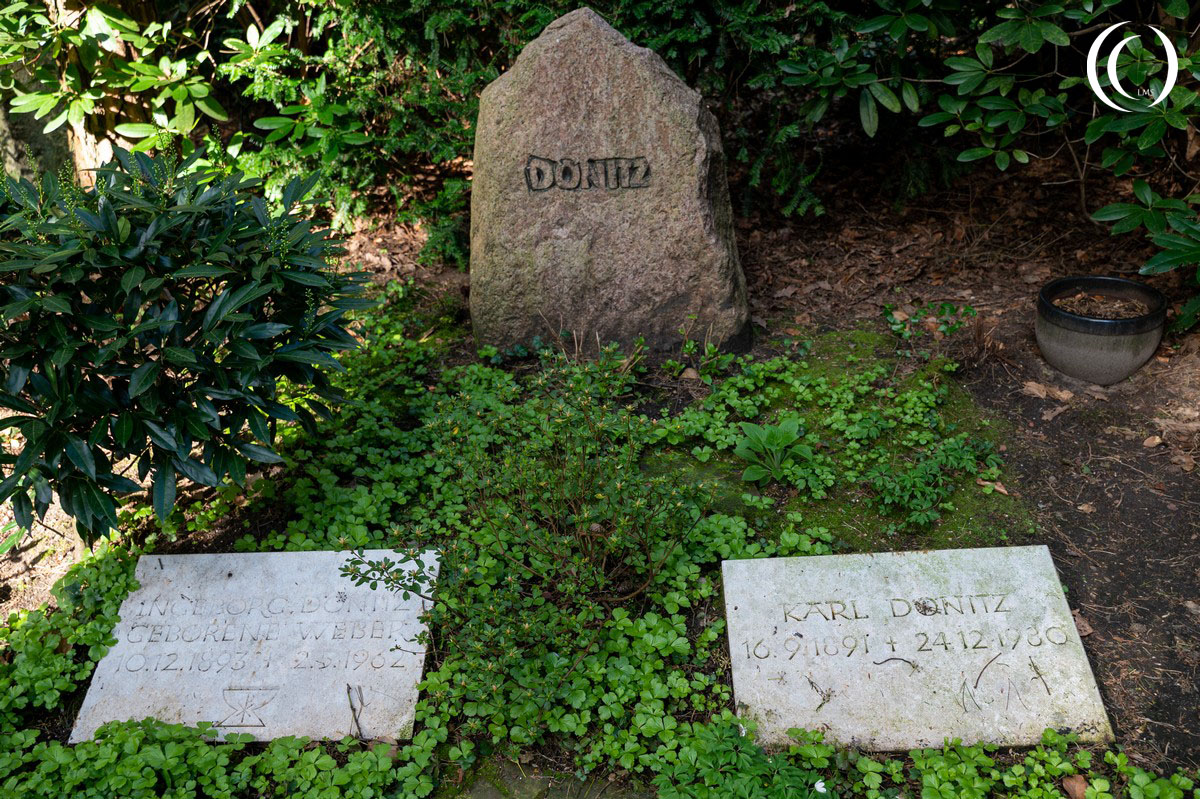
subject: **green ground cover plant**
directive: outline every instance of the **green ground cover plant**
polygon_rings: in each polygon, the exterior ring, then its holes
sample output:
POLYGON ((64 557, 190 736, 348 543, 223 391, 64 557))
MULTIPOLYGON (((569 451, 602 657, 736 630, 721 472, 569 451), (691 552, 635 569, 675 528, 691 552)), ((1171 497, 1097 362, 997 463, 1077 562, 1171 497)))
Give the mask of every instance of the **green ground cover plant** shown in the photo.
POLYGON ((788 470, 794 469, 802 459, 810 461, 815 457, 812 448, 800 443, 803 433, 798 419, 788 418, 775 425, 760 425, 744 422, 740 425, 745 436, 733 451, 735 455, 750 463, 742 474, 742 479, 764 485, 771 480, 784 481, 788 476, 788 470))
POLYGON ((734 375, 715 384, 712 392, 698 404, 656 425, 650 437, 679 448, 695 441, 691 454, 704 461, 725 450, 750 463, 742 478, 765 485, 772 481, 796 489, 804 499, 821 500, 864 482, 873 489, 865 499, 870 506, 894 518, 894 528, 926 528, 955 506, 949 499, 965 477, 994 481, 1001 463, 989 440, 961 432, 938 411, 951 390, 945 375, 954 366, 944 360, 933 361, 903 381, 889 381, 895 365, 847 354, 844 371, 815 368, 806 360, 783 357, 757 361, 743 360, 734 375), (777 424, 759 424, 756 420, 778 417, 777 424))
MULTIPOLYGON (((416 591, 432 597, 430 651, 412 742, 313 742, 288 738, 255 745, 235 736, 216 742, 212 730, 148 722, 108 724, 88 743, 67 747, 46 720, 64 716, 109 644, 120 602, 132 588, 137 548, 104 542, 56 587, 58 610, 19 611, 0 627, 0 791, 15 796, 226 797, 429 796, 491 756, 512 756, 533 745, 557 753, 578 772, 620 767, 643 778, 665 797, 1014 797, 1058 799, 1062 775, 1082 774, 1096 799, 1105 795, 1197 799, 1189 775, 1160 776, 1135 768, 1118 752, 1094 755, 1053 731, 1029 753, 1003 753, 955 742, 883 762, 823 743, 819 735, 797 731, 795 745, 770 755, 753 742, 753 727, 733 718, 721 660, 725 647, 718 600, 720 559, 829 553, 845 544, 809 520, 806 504, 745 503, 741 467, 731 453, 716 452, 705 462, 664 440, 680 418, 731 449, 744 421, 800 407, 798 388, 839 403, 896 405, 895 420, 929 435, 906 458, 959 434, 932 421, 941 406, 925 372, 905 378, 876 370, 873 338, 821 357, 821 340, 805 356, 739 360, 714 382, 714 400, 672 416, 650 415, 655 401, 640 391, 638 364, 609 349, 596 361, 576 362, 552 350, 504 369, 481 361, 446 367, 458 331, 453 315, 417 312, 411 285, 388 289, 381 307, 360 317, 363 347, 339 356, 347 370, 332 377, 335 388, 350 399, 311 436, 292 424, 282 434, 286 473, 258 480, 243 518, 294 505, 291 521, 241 539, 239 549, 334 549, 398 544, 397 562, 424 546, 437 546, 444 556, 440 581, 399 580, 389 564, 362 562, 352 573, 382 590, 416 591), (687 459, 670 477, 646 465, 665 449, 687 459), (679 468, 703 467, 710 480, 678 479, 679 468), (895 380, 908 387, 878 398, 871 392, 895 380)), ((208 528, 220 516, 210 511, 190 519, 178 507, 165 531, 208 528)), ((966 473, 956 478, 950 497, 980 490, 966 473)), ((841 435, 863 420, 846 418, 841 435)))

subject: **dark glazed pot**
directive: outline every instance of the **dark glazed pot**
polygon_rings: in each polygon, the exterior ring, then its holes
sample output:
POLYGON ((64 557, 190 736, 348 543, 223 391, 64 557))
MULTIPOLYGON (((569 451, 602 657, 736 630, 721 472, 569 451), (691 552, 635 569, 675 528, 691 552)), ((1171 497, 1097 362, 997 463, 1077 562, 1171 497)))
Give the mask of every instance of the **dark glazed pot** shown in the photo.
POLYGON ((1161 292, 1149 286, 1122 278, 1095 276, 1058 278, 1042 287, 1037 300, 1036 338, 1043 357, 1051 366, 1068 375, 1100 385, 1117 383, 1134 373, 1153 355, 1161 340, 1165 324, 1167 302, 1161 292), (1080 292, 1110 297, 1140 300, 1150 308, 1150 312, 1138 317, 1111 320, 1079 315, 1054 306, 1054 300, 1080 292))

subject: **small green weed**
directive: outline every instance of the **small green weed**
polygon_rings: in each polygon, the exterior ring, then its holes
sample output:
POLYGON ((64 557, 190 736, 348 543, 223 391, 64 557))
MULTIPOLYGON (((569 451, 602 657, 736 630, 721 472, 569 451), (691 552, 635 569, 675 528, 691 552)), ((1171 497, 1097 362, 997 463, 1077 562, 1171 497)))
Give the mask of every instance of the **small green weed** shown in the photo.
POLYGON ((734 454, 750 463, 741 476, 743 480, 765 485, 771 480, 782 481, 786 479, 788 470, 795 466, 800 460, 808 461, 813 458, 813 449, 800 442, 804 432, 797 418, 788 418, 775 425, 759 425, 743 421, 740 426, 745 436, 734 449, 734 454))
POLYGON ((936 305, 931 303, 915 311, 911 316, 891 304, 885 305, 883 315, 888 327, 900 340, 899 354, 929 361, 937 353, 942 341, 954 335, 966 324, 967 320, 976 316, 976 310, 970 306, 959 307, 947 301, 936 305), (918 348, 924 344, 928 348, 918 348))
POLYGON ((679 378, 689 367, 695 371, 696 378, 709 385, 719 376, 727 372, 737 358, 735 354, 723 351, 715 344, 706 340, 702 343, 692 337, 692 329, 695 323, 696 317, 690 316, 689 321, 679 328, 678 333, 683 339, 680 349, 680 360, 668 359, 662 364, 662 368, 672 377, 679 378))

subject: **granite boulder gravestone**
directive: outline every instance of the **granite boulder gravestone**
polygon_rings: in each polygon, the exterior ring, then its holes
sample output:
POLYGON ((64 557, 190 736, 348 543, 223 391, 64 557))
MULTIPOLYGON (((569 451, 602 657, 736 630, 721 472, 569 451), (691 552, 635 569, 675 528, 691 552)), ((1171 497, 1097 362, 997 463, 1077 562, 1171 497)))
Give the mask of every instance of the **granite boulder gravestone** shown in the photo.
MULTIPOLYGON (((411 737, 418 684, 422 676, 425 648, 421 641, 423 600, 360 586, 339 573, 349 555, 337 552, 142 555, 134 574, 140 586, 123 601, 114 635, 117 642, 97 666, 71 735, 71 743, 89 739, 106 721, 154 718, 170 723, 211 723, 218 733, 245 733, 260 741, 290 735, 319 739, 411 737)), ((363 553, 368 560, 398 559, 394 553, 382 550, 363 553)), ((436 556, 425 553, 426 573, 436 574, 436 556)))
POLYGON ((568 331, 588 343, 617 341, 628 346, 639 335, 660 352, 679 344, 683 326, 694 340, 738 347, 748 339, 746 289, 736 250, 718 123, 700 99, 653 51, 633 45, 592 10, 583 7, 552 22, 482 94, 476 132, 471 207, 471 317, 478 342, 505 347, 549 339, 568 331))
POLYGON ((1079 636, 1046 546, 1019 547, 724 561, 723 576, 735 699, 739 712, 757 720, 760 740, 777 745, 789 743, 788 728, 822 730, 838 742, 871 750, 900 750, 939 745, 946 739, 1014 745, 1035 745, 1046 728, 1071 729, 1087 742, 1112 741, 1112 731, 1079 636))

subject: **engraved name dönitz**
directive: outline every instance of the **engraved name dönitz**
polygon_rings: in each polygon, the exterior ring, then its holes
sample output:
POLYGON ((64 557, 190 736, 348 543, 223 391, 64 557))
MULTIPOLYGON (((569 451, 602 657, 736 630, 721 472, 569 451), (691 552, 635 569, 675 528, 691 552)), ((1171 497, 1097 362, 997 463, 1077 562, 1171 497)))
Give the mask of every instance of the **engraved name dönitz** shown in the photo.
POLYGON ((618 157, 587 159, 583 162, 571 158, 553 159, 530 155, 524 170, 526 184, 530 192, 541 192, 556 188, 566 191, 573 191, 581 189, 605 189, 610 190, 643 188, 649 186, 651 169, 646 157, 618 157))

